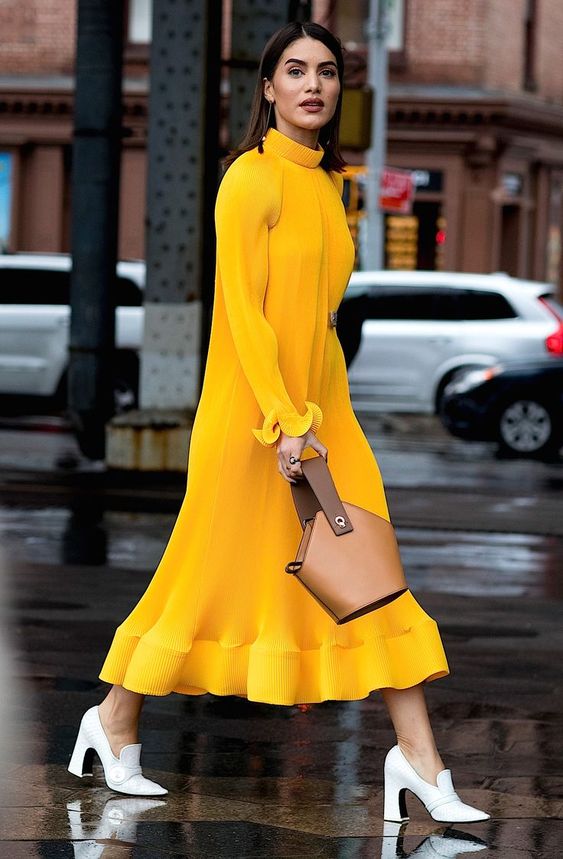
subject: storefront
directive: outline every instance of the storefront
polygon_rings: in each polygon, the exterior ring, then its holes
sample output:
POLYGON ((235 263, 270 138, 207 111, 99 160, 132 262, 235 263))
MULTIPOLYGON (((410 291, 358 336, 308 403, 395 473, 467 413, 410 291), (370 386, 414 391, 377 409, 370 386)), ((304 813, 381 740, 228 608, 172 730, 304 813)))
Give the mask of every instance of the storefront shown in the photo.
POLYGON ((415 195, 411 213, 405 216, 393 214, 385 215, 385 268, 392 269, 444 270, 446 266, 445 256, 447 232, 446 204, 444 191, 445 179, 443 170, 414 168, 410 167, 414 179, 415 195))
MULTIPOLYGON (((558 283, 562 294, 563 164, 563 106, 526 92, 492 93, 477 87, 390 83, 388 107, 387 165, 412 171, 417 189, 411 214, 385 216, 385 265, 390 268, 499 272, 558 283)), ((69 247, 71 146, 73 98, 71 78, 55 77, 38 80, 0 79, 0 248, 7 250, 66 251, 69 247)), ((144 235, 147 111, 148 2, 130 3, 124 101, 124 145, 122 162, 119 254, 123 257, 144 256, 144 235)), ((351 165, 345 189, 351 231, 358 240, 363 211, 364 151, 352 150, 343 153, 351 165)), ((333 22, 347 40, 360 39, 367 6, 359 2, 340 7, 341 17, 333 22)), ((365 47, 358 40, 355 51, 348 50, 347 86, 360 87, 365 83, 365 47)), ((391 72, 396 62, 404 62, 405 17, 396 18, 390 54, 391 72)), ((223 94, 223 127, 227 128, 228 96, 223 94)))
POLYGON ((427 88, 421 88, 417 99, 390 92, 387 164, 414 171, 416 191, 412 214, 407 216, 386 216, 386 263, 388 267, 485 272, 503 271, 513 276, 551 281, 563 292, 561 241, 563 222, 563 108, 536 100, 515 96, 501 100, 481 96, 468 101, 431 98, 427 88))

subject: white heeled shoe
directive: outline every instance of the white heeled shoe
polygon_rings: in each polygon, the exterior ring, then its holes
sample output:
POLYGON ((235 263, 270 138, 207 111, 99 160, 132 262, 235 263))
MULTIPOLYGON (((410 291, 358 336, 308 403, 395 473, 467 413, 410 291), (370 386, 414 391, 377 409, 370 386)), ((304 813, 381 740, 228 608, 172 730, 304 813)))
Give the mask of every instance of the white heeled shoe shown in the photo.
POLYGON ((69 772, 79 777, 91 776, 94 751, 98 754, 102 765, 107 786, 114 791, 131 795, 152 796, 167 794, 167 790, 158 784, 143 777, 140 762, 141 743, 130 744, 123 747, 118 758, 114 755, 100 720, 97 705, 87 710, 82 718, 77 738, 68 769, 69 772))
POLYGON ((481 821, 489 819, 490 815, 461 801, 453 786, 451 771, 445 768, 437 775, 437 786, 430 784, 421 778, 403 754, 399 746, 395 745, 387 754, 384 767, 384 820, 402 822, 409 819, 406 806, 405 791, 409 790, 421 800, 434 820, 441 822, 456 823, 465 823, 481 821))

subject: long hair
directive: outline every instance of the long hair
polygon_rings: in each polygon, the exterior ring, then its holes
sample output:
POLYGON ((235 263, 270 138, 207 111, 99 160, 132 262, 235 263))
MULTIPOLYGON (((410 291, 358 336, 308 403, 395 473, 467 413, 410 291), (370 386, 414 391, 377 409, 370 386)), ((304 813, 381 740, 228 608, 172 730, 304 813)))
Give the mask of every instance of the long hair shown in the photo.
POLYGON ((341 85, 334 115, 328 123, 320 129, 318 141, 325 151, 320 164, 325 170, 342 172, 346 164, 340 153, 339 144, 339 129, 342 105, 344 64, 343 53, 340 40, 328 30, 319 24, 308 22, 294 22, 286 25, 275 32, 265 45, 260 62, 257 82, 252 101, 250 117, 247 129, 240 143, 223 160, 225 170, 243 153, 257 147, 259 152, 263 153, 262 140, 269 126, 275 127, 275 110, 269 111, 270 105, 263 92, 263 78, 271 80, 281 56, 288 46, 300 38, 309 37, 322 42, 332 53, 336 60, 338 77, 341 85))

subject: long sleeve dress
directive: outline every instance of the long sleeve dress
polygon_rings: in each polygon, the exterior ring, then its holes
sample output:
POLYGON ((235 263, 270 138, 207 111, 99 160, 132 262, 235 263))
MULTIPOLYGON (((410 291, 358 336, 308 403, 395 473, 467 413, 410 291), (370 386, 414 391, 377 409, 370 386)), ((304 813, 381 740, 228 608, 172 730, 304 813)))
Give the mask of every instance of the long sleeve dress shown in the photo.
MULTIPOLYGON (((239 695, 251 700, 283 705, 363 698, 381 687, 404 688, 448 674, 448 666, 436 622, 423 610, 410 591, 383 608, 338 626, 284 567, 294 556, 301 534, 289 483, 278 473, 276 443, 281 431, 295 437, 311 429, 328 449, 330 469, 341 498, 390 519, 379 468, 351 405, 345 361, 335 328, 328 325, 329 312, 338 308, 353 268, 354 251, 342 200, 342 176, 319 166, 324 150, 308 148, 270 127, 261 153, 256 148, 241 155, 225 172, 216 200, 217 268, 211 334, 203 384, 190 439, 186 492, 174 528, 151 582, 130 614, 118 627, 99 676, 103 680, 144 694, 165 695, 169 693, 239 695)), ((317 454, 307 447, 302 458, 317 454)))

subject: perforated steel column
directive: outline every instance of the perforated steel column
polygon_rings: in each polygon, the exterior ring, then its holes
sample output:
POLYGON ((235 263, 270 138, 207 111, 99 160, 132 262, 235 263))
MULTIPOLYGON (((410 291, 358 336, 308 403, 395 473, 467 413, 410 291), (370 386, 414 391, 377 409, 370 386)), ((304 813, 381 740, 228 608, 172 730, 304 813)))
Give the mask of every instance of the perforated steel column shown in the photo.
POLYGON ((144 338, 141 365, 141 408, 180 409, 195 407, 199 393, 201 325, 201 289, 203 213, 203 187, 205 172, 205 119, 208 16, 220 13, 220 3, 200 0, 154 0, 149 111, 149 161, 147 203, 147 277, 144 338))
POLYGON ((277 0, 233 0, 232 15, 232 29, 230 83, 229 133, 231 144, 235 145, 241 138, 246 128, 250 112, 250 106, 256 82, 256 76, 260 58, 265 43, 274 32, 288 21, 288 3, 277 0))

